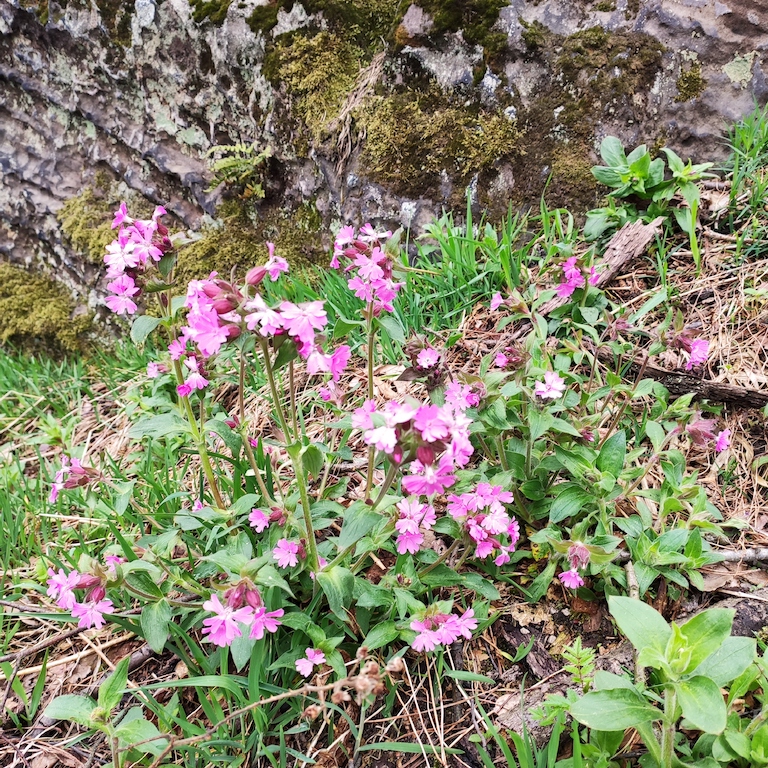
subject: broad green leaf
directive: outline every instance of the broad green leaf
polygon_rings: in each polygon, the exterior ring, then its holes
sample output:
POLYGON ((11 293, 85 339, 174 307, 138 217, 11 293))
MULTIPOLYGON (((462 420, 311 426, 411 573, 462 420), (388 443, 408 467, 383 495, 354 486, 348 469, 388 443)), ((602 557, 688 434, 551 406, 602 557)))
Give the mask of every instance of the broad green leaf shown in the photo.
POLYGON ((645 425, 645 431, 653 447, 654 451, 658 452, 661 448, 666 437, 666 433, 663 427, 658 422, 652 421, 648 421, 645 425))
POLYGON ((383 521, 383 516, 373 511, 363 503, 352 505, 345 513, 341 531, 337 543, 338 548, 342 550, 354 544, 368 534, 375 526, 383 521))
POLYGON ((629 678, 602 670, 596 670, 593 681, 595 690, 610 690, 618 688, 623 688, 631 690, 636 690, 629 678))
POLYGON ((139 420, 136 424, 131 427, 128 432, 128 437, 135 439, 139 439, 145 437, 150 437, 154 439, 159 439, 187 433, 190 431, 189 424, 176 413, 165 413, 139 420))
POLYGON ((322 452, 316 445, 307 445, 302 448, 301 453, 302 464, 306 473, 316 479, 318 478, 324 467, 324 457, 322 452))
POLYGON ((128 668, 130 658, 127 656, 121 660, 112 673, 101 685, 98 692, 98 706, 106 712, 111 712, 120 702, 127 684, 128 668))
POLYGON ((564 483, 562 488, 554 500, 550 509, 549 518, 551 523, 557 523, 577 514, 588 502, 592 500, 593 496, 578 485, 570 483, 564 483))
POLYGON ((596 462, 597 468, 602 472, 607 472, 617 478, 620 475, 624 465, 626 454, 626 433, 621 429, 606 440, 601 449, 596 462))
POLYGON ((156 653, 162 652, 169 635, 169 625, 172 619, 172 612, 168 601, 164 599, 154 603, 149 603, 143 607, 140 617, 140 623, 143 635, 149 646, 156 653))
POLYGON ((250 630, 248 626, 238 624, 242 634, 234 639, 230 646, 230 655, 237 671, 240 672, 246 664, 250 661, 253 649, 258 641, 250 638, 250 630))
MULTIPOLYGON (((627 158, 622 143, 617 137, 611 136, 606 136, 601 143, 600 150, 600 155, 603 160, 608 166, 622 168, 627 167, 627 158)), ((640 147, 633 151, 636 152, 640 147)))
POLYGON ((388 315, 377 318, 377 323, 392 340, 402 343, 406 341, 405 333, 401 325, 397 319, 388 315))
POLYGON ((151 332, 155 330, 162 320, 160 318, 143 315, 139 315, 133 322, 131 327, 130 336, 134 344, 139 345, 143 344, 151 332))
POLYGON ((332 612, 345 622, 349 621, 348 607, 352 605, 353 590, 355 578, 349 570, 340 566, 335 567, 321 571, 316 576, 318 583, 325 594, 332 612))
POLYGON ((365 647, 370 651, 380 648, 387 645, 397 639, 399 632, 394 621, 386 621, 375 626, 366 636, 362 644, 365 647))
POLYGON ((678 699, 684 718, 696 728, 707 733, 721 733, 726 725, 727 713, 725 703, 719 687, 712 679, 700 675, 674 684, 678 699))
POLYGON ((454 586, 463 583, 464 579, 463 575, 458 573, 453 569, 442 564, 437 566, 432 570, 420 578, 422 583, 428 586, 446 586, 444 587, 454 586))
POLYGON ((728 636, 718 648, 701 662, 693 671, 693 675, 710 677, 720 688, 724 686, 737 678, 747 670, 754 660, 756 655, 756 643, 755 638, 728 636))
POLYGON ((90 697, 69 694, 57 697, 47 706, 43 713, 45 717, 56 720, 69 720, 85 726, 93 725, 91 719, 91 715, 98 704, 90 697))
POLYGON ((690 662, 684 672, 690 672, 717 650, 730 635, 735 611, 731 609, 720 609, 714 608, 703 611, 688 621, 681 625, 680 630, 687 642, 687 647, 691 654, 690 662))
POLYGON ((540 411, 531 409, 528 418, 530 434, 530 439, 532 442, 540 437, 552 426, 553 418, 549 411, 540 411))
POLYGON ((126 748, 138 743, 134 749, 157 756, 163 752, 166 746, 167 737, 161 734, 154 724, 144 719, 138 719, 119 724, 115 730, 115 736, 118 740, 121 747, 126 748))
POLYGON ((625 730, 639 724, 662 719, 662 712, 652 706, 637 691, 621 688, 590 692, 571 705, 570 712, 574 719, 591 728, 600 729, 609 724, 613 730, 625 730))
POLYGON ((638 651, 646 647, 651 647, 663 654, 672 632, 671 628, 657 611, 642 601, 627 597, 617 596, 612 596, 608 599, 609 609, 618 626, 638 651))
POLYGON ((293 593, 288 583, 280 574, 275 567, 269 564, 265 564, 259 569, 254 578, 254 582, 260 586, 269 587, 278 587, 293 597, 293 593))

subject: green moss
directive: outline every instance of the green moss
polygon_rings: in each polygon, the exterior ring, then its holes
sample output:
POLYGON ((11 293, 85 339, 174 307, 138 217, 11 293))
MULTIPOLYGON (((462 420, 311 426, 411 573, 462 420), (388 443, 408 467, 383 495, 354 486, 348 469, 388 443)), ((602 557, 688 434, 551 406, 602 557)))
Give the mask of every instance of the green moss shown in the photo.
POLYGON ((401 193, 415 196, 439 189, 441 174, 446 171, 455 182, 466 183, 474 174, 488 170, 501 159, 515 157, 519 152, 517 127, 499 112, 476 112, 463 105, 453 105, 435 96, 408 94, 374 98, 356 115, 366 135, 362 163, 373 179, 386 183, 401 193))
POLYGON ((47 277, 31 274, 21 268, 8 264, 0 264, 0 341, 32 351, 38 351, 56 354, 81 351, 86 347, 85 335, 91 327, 92 317, 84 315, 74 317, 74 306, 65 288, 47 277))
POLYGON ((111 39, 120 45, 125 46, 130 45, 132 38, 131 24, 132 8, 132 4, 128 4, 121 0, 96 0, 104 25, 111 39))
POLYGON ((276 243, 277 253, 287 259, 293 272, 325 258, 327 251, 321 244, 322 220, 313 202, 306 202, 294 210, 280 209, 261 209, 258 218, 254 218, 253 209, 239 201, 231 200, 222 204, 217 213, 219 218, 217 223, 204 229, 199 240, 179 250, 174 280, 181 286, 190 280, 207 277, 213 269, 223 276, 228 276, 233 271, 241 277, 253 266, 264 262, 267 257, 266 241, 276 243))
MULTIPOLYGON (((97 174, 93 187, 86 187, 81 194, 66 201, 57 215, 63 235, 73 248, 92 264, 102 264, 106 246, 116 237, 111 225, 114 213, 120 202, 112 181, 97 174)), ((147 218, 151 215, 153 208, 143 197, 133 194, 127 202, 131 215, 136 218, 147 218)))
POLYGON ((616 10, 615 0, 603 0, 595 5, 595 10, 599 12, 611 12, 616 10))
POLYGON ((193 10, 192 14, 194 21, 199 22, 207 20, 216 25, 221 25, 225 19, 232 0, 189 0, 193 10))
POLYGON ((537 20, 530 23, 519 17, 519 21, 523 29, 521 36, 529 51, 538 51, 544 47, 549 31, 547 27, 537 20))
POLYGON ((678 93, 675 102, 687 102, 699 96, 705 89, 707 85, 707 81, 702 77, 701 70, 701 65, 699 61, 692 61, 687 69, 682 70, 676 82, 678 93))
POLYGON ((363 56, 362 50, 346 39, 332 32, 322 32, 312 36, 298 34, 289 39, 281 39, 265 58, 263 72, 274 85, 281 85, 292 99, 294 116, 299 118, 305 125, 311 138, 315 141, 320 141, 328 125, 338 114, 356 80, 363 56))
POLYGON ((434 34, 461 31, 467 44, 485 46, 487 36, 491 33, 491 29, 498 19, 500 10, 508 6, 507 0, 418 0, 417 4, 431 15, 434 22, 434 34))

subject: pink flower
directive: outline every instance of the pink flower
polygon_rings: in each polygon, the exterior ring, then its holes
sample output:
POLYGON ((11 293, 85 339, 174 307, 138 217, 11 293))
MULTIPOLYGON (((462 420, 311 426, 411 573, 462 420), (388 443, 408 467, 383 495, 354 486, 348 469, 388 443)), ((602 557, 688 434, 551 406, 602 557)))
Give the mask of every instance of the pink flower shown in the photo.
POLYGON ((296 660, 295 665, 297 671, 307 678, 312 673, 314 666, 319 666, 326 663, 326 658, 323 652, 318 649, 307 648, 305 652, 305 658, 303 658, 296 660))
POLYGON ((497 310, 504 302, 504 300, 499 292, 496 292, 493 296, 490 302, 490 310, 493 311, 497 310))
POLYGON ((279 277, 280 273, 289 271, 289 267, 287 261, 282 257, 271 255, 275 245, 271 243, 267 243, 267 247, 270 248, 270 257, 265 266, 266 271, 268 272, 272 281, 276 281, 279 277))
POLYGON ((66 575, 64 569, 59 569, 58 573, 49 568, 48 571, 49 578, 47 582, 48 586, 47 595, 56 600, 57 605, 66 610, 71 610, 76 603, 76 598, 73 590, 77 588, 80 578, 80 574, 75 570, 66 575))
POLYGON ((731 431, 729 428, 718 433, 716 440, 716 449, 718 453, 724 451, 730 447, 731 443, 730 439, 731 431))
POLYGON ((440 355, 436 349, 429 347, 420 351, 417 357, 417 363, 420 368, 427 369, 434 367, 438 363, 440 355))
POLYGON ((259 533, 263 532, 269 525, 269 517, 262 509, 253 509, 249 516, 249 524, 259 533))
POLYGON ((105 555, 105 562, 107 566, 107 570, 110 577, 114 579, 117 575, 117 566, 121 564, 127 562, 125 558, 115 555, 105 555))
POLYGON ((685 369, 690 371, 694 367, 696 367, 706 362, 709 351, 709 341, 702 339, 693 339, 690 344, 690 354, 689 359, 685 365, 685 369))
POLYGON ((409 553, 414 554, 419 551, 424 540, 424 535, 419 531, 417 526, 415 531, 409 530, 400 533, 396 540, 396 546, 399 554, 409 553))
POLYGON ((415 429, 420 433, 423 440, 430 443, 447 438, 449 431, 449 425, 444 417, 443 409, 435 405, 424 405, 419 408, 414 416, 413 423, 415 429))
POLYGON ((443 456, 437 466, 433 465, 424 466, 420 461, 414 460, 409 467, 415 474, 404 477, 402 481, 403 486, 409 494, 418 495, 430 495, 436 493, 441 493, 448 487, 452 486, 456 480, 450 460, 443 456))
POLYGON ((575 589, 584 585, 584 582, 576 569, 572 569, 561 573, 560 573, 558 577, 566 588, 575 589))
POLYGON ((290 336, 298 338, 304 345, 313 345, 315 331, 323 329, 327 323, 327 316, 323 307, 324 301, 318 301, 306 302, 298 305, 285 301, 280 304, 280 312, 284 326, 290 336))
POLYGON ((593 265, 590 269, 588 280, 589 285, 594 286, 599 282, 600 278, 600 274, 593 265))
POLYGON ((572 570, 584 568, 590 562, 590 553, 586 546, 581 541, 576 541, 568 548, 567 556, 572 570))
POLYGON ((93 627, 100 628, 106 623, 103 617, 104 612, 110 614, 114 612, 113 602, 107 599, 103 599, 96 602, 88 602, 83 604, 75 603, 71 610, 72 616, 79 619, 78 626, 82 628, 89 628, 93 627))
POLYGON ((113 312, 118 315, 126 314, 129 315, 135 314, 138 308, 135 302, 130 299, 128 295, 116 295, 114 296, 109 296, 105 298, 105 305, 113 312))
POLYGON ((716 439, 713 430, 715 426, 715 421, 710 419, 703 419, 698 414, 686 425, 686 429, 695 445, 706 446, 710 440, 716 439))
POLYGON ((504 353, 499 352, 495 357, 494 363, 496 367, 503 368, 507 366, 509 359, 504 353))
POLYGON ((468 608, 461 617, 456 617, 456 622, 460 630, 461 635, 467 639, 472 639, 472 631, 476 629, 478 625, 477 619, 474 618, 474 612, 472 608, 468 608))
POLYGON ((187 340, 185 336, 179 338, 174 340, 169 344, 168 350, 172 360, 179 360, 186 352, 186 348, 187 340))
POLYGON ((262 607, 255 610, 250 634, 250 638, 258 640, 262 639, 266 631, 274 634, 282 623, 277 620, 285 614, 282 608, 272 612, 268 612, 262 607))
POLYGON ((277 562, 280 568, 288 568, 298 565, 298 560, 299 544, 285 539, 280 539, 275 547, 272 551, 273 557, 277 562))
POLYGON ((209 305, 200 305, 197 310, 191 310, 187 317, 187 325, 181 329, 187 338, 193 340, 202 354, 207 357, 217 354, 221 347, 229 338, 229 332, 225 326, 220 324, 218 313, 209 305))
POLYGON ((393 427, 383 426, 368 430, 364 434, 364 439, 367 444, 375 446, 379 450, 389 454, 393 452, 397 441, 395 429, 393 427))
POLYGON ((127 211, 127 204, 123 201, 120 205, 117 211, 115 211, 114 216, 113 222, 111 226, 112 229, 119 227, 122 223, 126 221, 131 224, 132 220, 128 218, 127 211))
POLYGON ((353 428, 368 430, 373 429, 374 425, 372 416, 376 411, 376 404, 374 400, 366 400, 362 407, 355 409, 352 415, 351 420, 353 428))
POLYGON ((250 624, 253 618, 253 609, 248 606, 237 609, 228 606, 223 606, 216 594, 212 594, 210 599, 203 604, 203 609, 212 612, 214 616, 204 619, 202 634, 208 635, 207 639, 220 647, 229 646, 235 638, 243 635, 237 623, 250 624))
POLYGON ((566 391, 566 385, 564 379, 563 380, 557 372, 546 371, 543 382, 537 382, 534 391, 535 395, 544 399, 557 399, 566 391))

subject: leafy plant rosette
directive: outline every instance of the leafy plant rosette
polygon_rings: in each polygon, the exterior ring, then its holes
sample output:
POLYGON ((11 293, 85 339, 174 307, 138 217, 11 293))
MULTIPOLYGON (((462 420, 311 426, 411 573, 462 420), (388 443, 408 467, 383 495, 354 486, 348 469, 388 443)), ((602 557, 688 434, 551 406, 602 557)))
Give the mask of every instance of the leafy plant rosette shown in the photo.
POLYGON ((614 562, 625 539, 648 586, 660 575, 686 586, 700 564, 718 559, 699 532, 720 533, 715 511, 675 444, 681 440, 714 442, 713 424, 691 411, 685 398, 669 405, 666 390, 648 379, 624 385, 618 373, 601 374, 595 349, 605 343, 620 360, 633 327, 615 323, 594 280, 595 269, 569 254, 557 292, 572 302, 548 321, 535 310, 551 293, 536 296, 533 288, 491 301, 493 310, 507 310, 498 327, 516 319, 531 323, 523 342, 484 358, 477 373, 453 373, 442 347, 421 339, 404 345, 413 396, 382 402, 376 391, 377 338, 403 336, 392 311, 411 272, 392 233, 342 227, 330 266, 344 275, 350 294, 346 307, 328 307, 323 300, 292 302, 279 293, 289 266, 268 243, 268 259, 238 282, 215 275, 189 283, 184 296, 175 295, 174 262, 183 238, 169 235, 160 206, 150 220, 132 220, 123 204, 116 214, 117 239, 108 247, 109 307, 119 315, 137 315, 139 302, 154 303, 156 314, 139 314, 132 323, 131 339, 141 345, 153 334, 167 343, 167 353, 147 368, 153 391, 129 436, 146 441, 147 457, 163 445, 169 459, 168 479, 141 475, 141 462, 117 478, 75 456, 63 459, 49 499, 81 487, 92 515, 101 515, 115 541, 97 558, 79 546, 50 565, 46 592, 85 629, 113 622, 141 635, 155 652, 170 647, 197 676, 255 663, 290 687, 300 678, 348 680, 349 667, 375 651, 392 655, 404 643, 417 652, 433 652, 486 626, 495 618, 489 604, 499 597, 494 581, 511 581, 532 602, 543 596, 559 568, 562 584, 610 593, 626 589, 625 571, 614 562), (266 401, 274 427, 256 434, 245 403, 256 392, 266 401), (356 457, 352 445, 364 449, 359 488, 344 466, 356 457), (214 394, 216 380, 237 392, 229 412, 214 394), (365 359, 366 377, 344 375, 351 357, 365 359), (532 556, 532 573, 513 580, 511 566, 532 556), (665 477, 659 488, 640 483, 658 466, 665 477), (145 489, 169 489, 157 507, 145 489), (618 506, 630 503, 638 514, 618 514, 618 506))

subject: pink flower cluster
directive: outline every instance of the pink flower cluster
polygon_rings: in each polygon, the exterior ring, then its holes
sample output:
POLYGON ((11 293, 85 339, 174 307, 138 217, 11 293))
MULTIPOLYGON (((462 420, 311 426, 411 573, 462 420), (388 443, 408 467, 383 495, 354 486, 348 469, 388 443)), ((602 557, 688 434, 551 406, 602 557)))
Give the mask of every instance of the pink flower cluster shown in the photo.
POLYGON ((542 399, 558 399, 565 391, 567 387, 564 380, 557 372, 545 371, 544 380, 536 383, 533 394, 542 399))
POLYGON ((460 637, 471 639, 472 631, 476 629, 478 624, 475 618, 473 609, 467 609, 461 616, 442 613, 438 607, 434 606, 427 610, 422 620, 413 620, 409 627, 418 633, 411 645, 415 651, 432 651, 439 645, 449 645, 454 642, 460 637))
POLYGON ((107 277, 112 279, 107 286, 113 295, 106 298, 105 302, 109 309, 117 314, 133 314, 138 310, 134 299, 140 292, 140 284, 148 264, 159 261, 172 247, 167 228, 159 221, 166 211, 161 205, 156 207, 151 219, 147 220, 135 220, 129 217, 126 204, 122 202, 114 217, 112 228, 119 228, 117 237, 108 247, 104 260, 108 267, 107 277))
POLYGON ((709 353, 709 341, 694 336, 696 330, 686 327, 672 339, 671 347, 681 349, 688 354, 688 359, 685 366, 685 370, 689 371, 707 361, 709 353))
POLYGON ((62 458, 61 467, 57 470, 48 499, 49 503, 55 503, 61 490, 82 487, 99 478, 101 473, 97 470, 90 467, 83 467, 79 459, 75 458, 70 459, 65 454, 62 458))
POLYGON ((577 288, 583 288, 587 282, 591 285, 596 285, 599 280, 599 275, 594 266, 590 268, 588 277, 585 279, 583 268, 578 264, 579 258, 574 256, 567 259, 562 265, 563 276, 561 282, 556 289, 558 295, 562 298, 567 298, 571 296, 577 288))
MULTIPOLYGON (((106 623, 102 614, 110 614, 115 611, 111 600, 105 598, 105 589, 101 578, 91 574, 81 574, 76 570, 66 573, 62 568, 57 571, 48 568, 47 595, 56 601, 57 605, 65 610, 71 611, 72 616, 79 619, 78 626, 82 628, 101 627, 106 623), (86 597, 83 602, 78 602, 74 590, 83 589, 87 590, 86 597)), ((112 570, 114 570, 114 564, 110 563, 112 570)))
POLYGON ((513 494, 498 485, 492 486, 488 483, 479 483, 475 491, 457 495, 453 494, 449 495, 447 508, 450 515, 461 523, 475 544, 475 556, 483 560, 496 552, 494 563, 500 566, 510 561, 510 553, 514 551, 520 536, 519 522, 509 516, 504 506, 514 500, 513 494))
POLYGON ((464 412, 476 400, 470 388, 465 392, 461 385, 454 385, 444 405, 388 402, 380 411, 371 399, 353 413, 352 426, 364 430, 364 441, 389 455, 396 464, 410 463, 409 474, 403 478, 402 485, 407 493, 417 496, 440 493, 455 483, 454 470, 467 464, 473 452, 469 436, 470 419, 464 412))
POLYGON ((258 640, 262 639, 266 632, 274 633, 281 624, 279 620, 284 614, 283 608, 269 612, 265 608, 259 591, 250 583, 244 581, 224 592, 225 601, 224 605, 215 593, 203 604, 203 608, 214 615, 203 620, 203 635, 207 635, 207 639, 219 646, 229 646, 235 638, 242 636, 240 624, 250 626, 249 638, 258 640))
POLYGON ((399 500, 397 507, 400 515, 395 523, 395 528, 398 533, 396 544, 398 553, 402 554, 409 553, 414 554, 420 550, 424 540, 424 531, 430 530, 436 520, 435 508, 428 504, 423 504, 414 499, 404 499, 399 500))
POLYGON ((326 658, 324 653, 318 649, 307 648, 305 651, 305 657, 296 660, 295 665, 297 671, 301 674, 306 677, 310 676, 315 666, 319 666, 326 663, 326 658))
POLYGON ((698 413, 686 424, 686 430, 695 444, 700 446, 705 447, 713 440, 715 441, 715 448, 718 453, 727 450, 731 444, 731 429, 726 429, 715 434, 714 430, 716 422, 711 419, 704 419, 698 413))
POLYGON ((392 303, 404 283, 396 282, 393 277, 394 261, 383 248, 384 241, 392 236, 391 232, 376 232, 370 224, 365 224, 357 234, 352 226, 342 227, 335 240, 333 256, 329 266, 334 269, 339 269, 341 264, 340 259, 350 260, 344 271, 349 272, 356 269, 356 273, 348 281, 348 286, 357 296, 372 307, 373 314, 377 316, 384 310, 391 312, 394 308, 392 303))
POLYGON ((558 577, 566 588, 575 589, 584 585, 584 581, 579 572, 582 569, 589 563, 590 557, 589 549, 580 541, 576 541, 568 548, 567 557, 570 567, 570 569, 559 574, 558 577))

